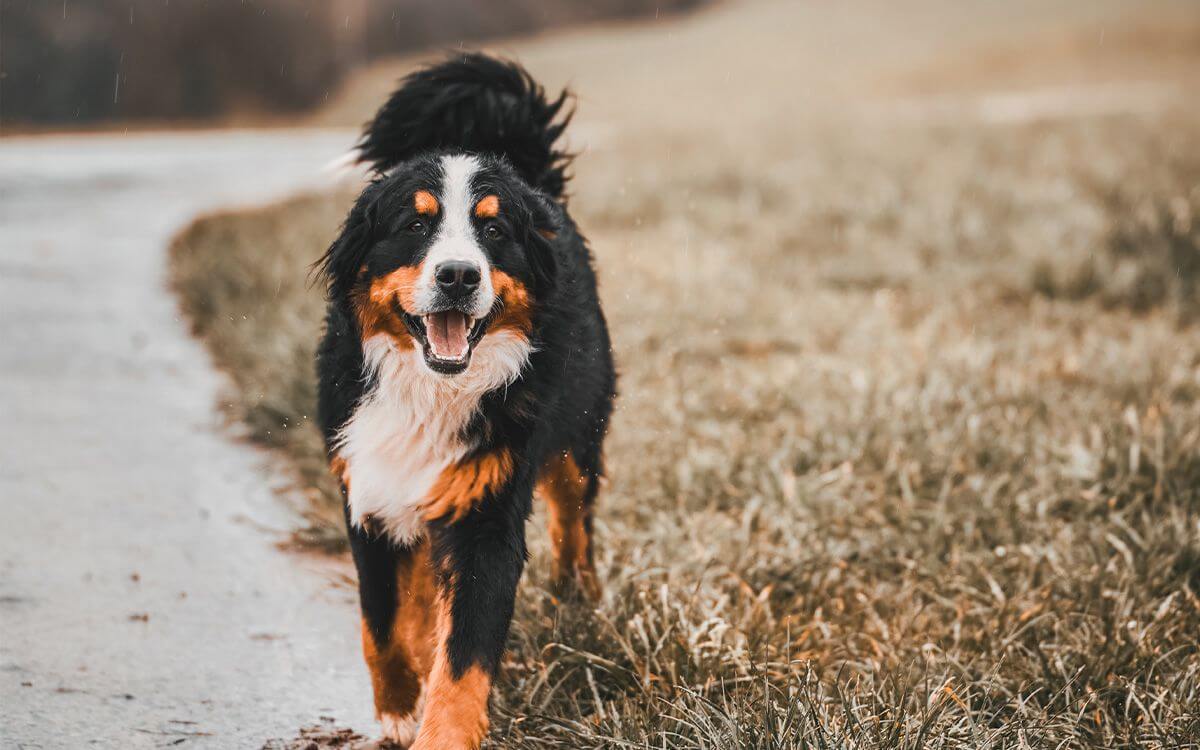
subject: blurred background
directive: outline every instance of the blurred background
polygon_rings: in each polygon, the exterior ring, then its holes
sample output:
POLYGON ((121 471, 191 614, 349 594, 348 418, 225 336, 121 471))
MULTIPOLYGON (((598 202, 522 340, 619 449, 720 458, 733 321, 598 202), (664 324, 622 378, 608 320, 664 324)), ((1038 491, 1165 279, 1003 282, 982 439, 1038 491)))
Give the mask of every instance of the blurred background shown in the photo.
POLYGON ((494 748, 1191 747, 1200 739, 1200 48, 1200 9, 1194 0, 923 0, 643 2, 0 0, 0 640, 0 746, 341 748, 375 732, 338 498, 315 426, 313 356, 325 303, 307 271, 334 236, 365 175, 343 164, 360 127, 407 71, 460 49, 482 49, 521 61, 549 88, 576 91, 570 210, 592 244, 621 378, 596 529, 605 597, 595 608, 563 606, 552 594, 542 510, 530 521, 530 559, 492 712, 494 748))
POLYGON ((373 61, 431 47, 529 33, 574 24, 674 12, 697 5, 701 0, 602 0, 584 3, 567 0, 503 0, 499 2, 403 0, 274 0, 171 2, 155 0, 4 0, 0 45, 3 49, 0 126, 35 126, 84 127, 117 122, 188 122, 258 118, 275 119, 310 111, 326 102, 350 74, 373 61))

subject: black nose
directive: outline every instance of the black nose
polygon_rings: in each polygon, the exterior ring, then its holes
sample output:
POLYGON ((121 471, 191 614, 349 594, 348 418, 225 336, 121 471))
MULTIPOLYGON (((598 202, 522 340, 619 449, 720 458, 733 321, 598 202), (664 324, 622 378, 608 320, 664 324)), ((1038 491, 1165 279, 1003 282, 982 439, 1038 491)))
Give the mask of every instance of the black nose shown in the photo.
POLYGON ((438 286, 442 292, 452 299, 460 299, 470 295, 478 288, 481 278, 480 268, 472 263, 460 261, 448 261, 438 265, 435 271, 435 276, 438 286))

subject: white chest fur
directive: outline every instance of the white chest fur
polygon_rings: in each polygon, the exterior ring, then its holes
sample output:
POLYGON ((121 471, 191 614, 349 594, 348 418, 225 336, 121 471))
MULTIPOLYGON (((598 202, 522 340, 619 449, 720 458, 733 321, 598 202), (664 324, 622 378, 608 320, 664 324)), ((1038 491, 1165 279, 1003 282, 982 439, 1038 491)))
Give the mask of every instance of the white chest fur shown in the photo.
POLYGON ((478 408, 481 396, 516 379, 532 351, 526 338, 514 331, 503 330, 487 334, 475 348, 468 371, 449 377, 429 371, 418 349, 396 350, 385 335, 376 336, 363 343, 367 374, 374 377, 375 386, 361 401, 339 435, 337 454, 345 461, 349 487, 348 501, 352 523, 360 526, 369 515, 398 543, 407 544, 422 536, 426 526, 421 512, 438 477, 445 469, 463 458, 474 446, 464 442, 461 432, 478 408))

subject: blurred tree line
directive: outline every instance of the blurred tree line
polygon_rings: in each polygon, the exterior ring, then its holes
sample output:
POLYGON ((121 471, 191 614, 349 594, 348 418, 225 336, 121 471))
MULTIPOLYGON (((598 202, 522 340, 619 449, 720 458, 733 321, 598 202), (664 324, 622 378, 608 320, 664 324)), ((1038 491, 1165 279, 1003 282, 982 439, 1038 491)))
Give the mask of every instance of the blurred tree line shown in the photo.
POLYGON ((699 4, 700 0, 0 0, 0 123, 71 125, 116 120, 199 120, 233 114, 289 113, 307 110, 324 102, 350 70, 377 58, 423 48, 534 31, 565 24, 676 11, 699 4))

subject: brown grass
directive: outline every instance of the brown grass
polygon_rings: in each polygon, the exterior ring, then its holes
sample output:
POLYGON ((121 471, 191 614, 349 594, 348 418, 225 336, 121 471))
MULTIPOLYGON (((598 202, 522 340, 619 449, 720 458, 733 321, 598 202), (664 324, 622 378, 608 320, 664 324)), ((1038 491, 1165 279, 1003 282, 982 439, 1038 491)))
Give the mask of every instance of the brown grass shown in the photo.
POLYGON ((1032 284, 1044 296, 1079 300, 1096 296, 1106 307, 1125 307, 1138 314, 1164 307, 1177 316, 1182 324, 1200 321, 1200 155, 1188 154, 1162 159, 1167 175, 1157 174, 1159 184, 1120 185, 1102 190, 1100 196, 1109 224, 1102 252, 1075 259, 1072 267, 1055 269, 1055 262, 1046 260, 1034 265, 1032 284))
MULTIPOLYGON (((853 112, 796 120, 753 116, 735 136, 722 116, 685 131, 668 100, 651 127, 642 111, 578 162, 573 211, 594 241, 622 378, 620 402, 608 446, 611 479, 600 500, 598 565, 607 593, 595 609, 553 601, 542 510, 531 526, 532 554, 494 707, 493 746, 521 748, 1196 747, 1200 739, 1200 337, 1188 310, 1195 298, 1196 154, 1200 153, 1200 110, 1189 104, 1158 111, 986 125, 971 121, 885 122, 853 112), (1090 261, 1095 279, 1067 294, 1058 286, 1090 261)), ((319 330, 320 294, 304 287, 305 269, 332 235, 347 196, 302 198, 267 210, 213 217, 190 229, 174 247, 175 280, 198 327, 238 385, 232 408, 293 457, 306 487, 325 471, 312 410, 312 349, 319 330)), ((712 32, 698 23, 676 45, 712 32)), ((583 110, 584 132, 602 130, 583 110)))

